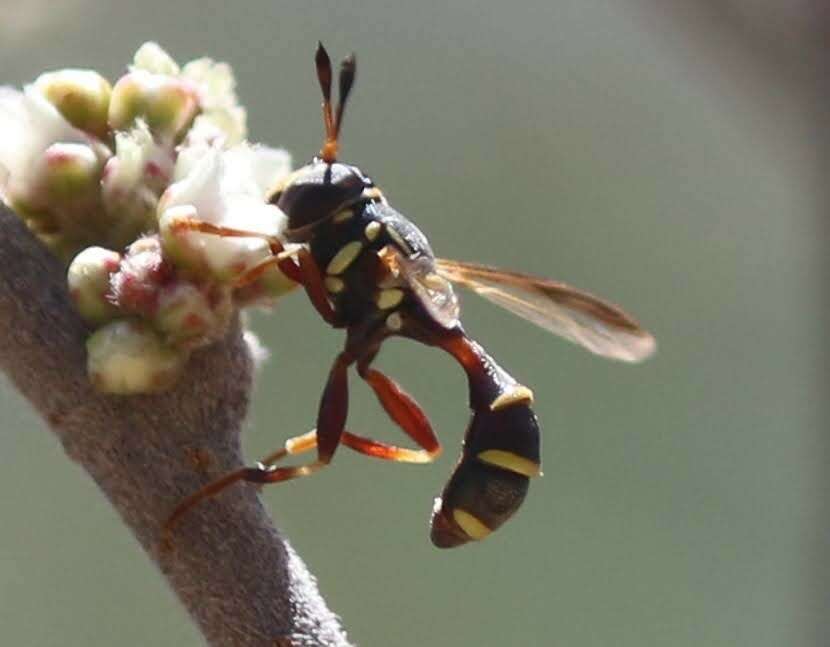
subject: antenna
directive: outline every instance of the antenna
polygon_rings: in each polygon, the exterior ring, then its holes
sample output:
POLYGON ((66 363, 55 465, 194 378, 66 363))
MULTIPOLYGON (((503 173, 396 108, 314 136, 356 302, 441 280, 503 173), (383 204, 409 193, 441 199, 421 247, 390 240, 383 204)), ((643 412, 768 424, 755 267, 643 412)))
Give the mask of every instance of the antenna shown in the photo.
POLYGON ((356 60, 354 54, 349 55, 341 64, 338 81, 339 87, 338 103, 335 116, 333 115, 331 101, 331 92, 332 72, 330 59, 322 43, 318 42, 318 46, 315 58, 317 74, 323 96, 322 110, 325 129, 325 140, 319 156, 327 163, 332 163, 336 161, 338 150, 338 139, 346 103, 355 80, 356 70, 356 60))
POLYGON ((322 109, 325 130, 326 142, 335 140, 336 136, 334 132, 331 101, 331 92, 332 72, 330 59, 327 52, 321 42, 318 41, 318 46, 315 57, 315 62, 318 80, 320 85, 323 97, 322 109))

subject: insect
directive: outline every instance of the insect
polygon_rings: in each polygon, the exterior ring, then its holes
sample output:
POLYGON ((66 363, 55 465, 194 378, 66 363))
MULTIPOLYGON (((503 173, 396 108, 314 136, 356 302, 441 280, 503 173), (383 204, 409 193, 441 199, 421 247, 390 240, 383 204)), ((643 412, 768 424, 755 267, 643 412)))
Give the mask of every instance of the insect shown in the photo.
MULTIPOLYGON (((288 252, 280 240, 269 239, 272 255, 240 279, 243 284, 275 265, 304 288, 312 304, 328 324, 346 331, 345 346, 333 363, 320 401, 315 430, 294 438, 258 464, 229 473, 183 500, 167 521, 168 530, 188 509, 236 482, 274 483, 312 474, 329 465, 339 445, 384 460, 418 463, 430 462, 441 453, 441 445, 421 407, 397 383, 371 365, 386 338, 403 337, 446 351, 461 365, 468 379, 471 415, 459 461, 433 510, 430 537, 437 547, 453 547, 488 536, 514 514, 524 500, 531 478, 540 474, 540 435, 531 390, 512 377, 463 329, 453 283, 469 289, 512 312, 599 355, 630 362, 642 361, 655 350, 655 339, 619 308, 561 283, 471 263, 436 258, 425 236, 413 223, 389 205, 383 193, 360 168, 338 161, 338 142, 344 111, 355 77, 356 64, 353 55, 343 61, 339 75, 339 99, 335 111, 331 101, 332 67, 326 51, 320 43, 314 60, 322 93, 325 139, 320 154, 288 177, 269 199, 288 216, 284 240, 300 245, 288 252), (372 389, 388 415, 418 447, 414 449, 394 446, 346 430, 348 403, 347 373, 354 364, 358 374, 372 389), (316 460, 296 466, 277 466, 278 460, 316 449, 316 460)), ((223 236, 252 236, 249 232, 214 226, 200 221, 184 221, 182 228, 223 236)))

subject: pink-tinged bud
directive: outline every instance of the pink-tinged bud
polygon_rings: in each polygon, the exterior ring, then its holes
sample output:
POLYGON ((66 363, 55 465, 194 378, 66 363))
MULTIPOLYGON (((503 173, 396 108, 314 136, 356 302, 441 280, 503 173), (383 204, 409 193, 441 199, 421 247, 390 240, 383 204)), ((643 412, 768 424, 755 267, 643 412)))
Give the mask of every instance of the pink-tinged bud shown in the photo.
POLYGON ((174 384, 186 363, 188 356, 187 351, 174 349, 163 342, 158 334, 146 323, 133 320, 122 320, 109 323, 93 333, 87 341, 87 368, 91 381, 98 390, 106 393, 127 395, 162 391, 174 384))
POLYGON ((115 155, 108 160, 103 171, 101 183, 101 197, 103 205, 113 224, 111 240, 124 240, 124 245, 136 239, 139 233, 157 229, 156 208, 159 195, 171 181, 175 154, 171 147, 157 144, 146 125, 142 122, 129 132, 115 132, 115 155))
POLYGON ((195 207, 191 205, 178 205, 167 209, 160 207, 161 214, 158 220, 159 234, 166 258, 170 259, 172 263, 188 272, 196 274, 207 271, 207 262, 204 250, 196 245, 192 244, 188 237, 189 230, 184 226, 188 221, 198 219, 198 214, 195 207))
POLYGON ((208 344, 225 336, 233 313, 233 305, 230 288, 215 285, 198 287, 192 283, 176 282, 163 289, 160 295, 157 311, 153 321, 167 343, 173 346, 191 349, 208 344))
POLYGON ((171 281, 173 276, 173 267, 163 258, 160 242, 156 236, 149 236, 140 239, 130 246, 123 257, 118 271, 110 278, 112 301, 124 312, 136 314, 148 318, 154 317, 157 309, 161 289, 171 281))
POLYGON ((152 132, 175 139, 181 136, 199 112, 199 103, 197 90, 191 83, 185 80, 151 73, 141 70, 134 70, 120 79, 114 86, 109 106, 109 127, 118 130, 126 130, 135 126, 137 118, 145 121, 152 132))
POLYGON ((101 160, 94 150, 86 144, 70 143, 55 143, 48 147, 44 154, 42 170, 42 180, 47 192, 50 202, 58 203, 83 199, 87 197, 97 189, 100 178, 102 166, 101 160))
POLYGON ((70 264, 67 275, 69 293, 82 317, 91 324, 100 324, 118 317, 119 311, 111 301, 110 288, 110 278, 119 268, 121 257, 119 253, 99 247, 89 247, 78 254, 70 264))
POLYGON ((108 81, 95 71, 89 70, 66 69, 43 74, 36 80, 35 85, 42 93, 58 110, 70 124, 84 131, 103 139, 107 134, 107 120, 111 91, 111 86, 108 81))
POLYGON ((11 201, 10 205, 13 210, 27 225, 38 237, 42 233, 56 233, 60 231, 60 224, 55 214, 49 209, 47 204, 38 203, 23 199, 18 198, 11 201))

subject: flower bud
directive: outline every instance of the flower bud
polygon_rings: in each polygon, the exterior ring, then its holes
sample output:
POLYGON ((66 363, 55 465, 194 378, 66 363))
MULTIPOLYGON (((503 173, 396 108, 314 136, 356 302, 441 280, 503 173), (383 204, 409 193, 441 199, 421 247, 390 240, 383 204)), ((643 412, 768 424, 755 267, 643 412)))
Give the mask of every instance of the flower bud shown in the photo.
POLYGON ((170 345, 192 349, 222 338, 227 331, 233 311, 233 306, 230 289, 214 285, 212 288, 200 288, 193 284, 179 281, 171 284, 163 289, 159 297, 158 308, 153 321, 156 327, 170 345))
POLYGON ((170 259, 173 264, 191 273, 200 273, 207 270, 207 263, 203 249, 190 244, 188 237, 188 230, 180 225, 188 220, 197 219, 198 215, 196 208, 192 205, 183 204, 164 209, 160 209, 161 213, 158 221, 159 235, 164 251, 165 257, 170 259))
POLYGON ((143 119, 154 133, 176 139, 181 135, 192 122, 199 110, 198 95, 193 85, 185 80, 151 73, 141 70, 134 70, 121 78, 114 86, 109 107, 109 126, 117 130, 125 130, 134 126, 137 119, 143 119))
POLYGON ((107 118, 111 92, 111 87, 108 81, 95 71, 89 70, 66 69, 43 74, 36 80, 35 85, 50 102, 54 105, 67 121, 77 128, 103 139, 107 133, 107 118))
POLYGON ((137 238, 141 232, 152 230, 157 227, 155 211, 159 195, 169 183, 172 175, 174 154, 169 148, 158 145, 144 122, 139 122, 138 126, 129 132, 119 132, 115 134, 116 154, 108 160, 103 170, 100 188, 102 203, 112 223, 109 238, 113 243, 118 242, 125 246, 137 238))
POLYGON ((110 276, 118 270, 121 257, 117 252, 98 247, 89 247, 78 254, 70 264, 67 274, 69 293, 82 317, 89 323, 98 324, 114 319, 120 313, 110 299, 110 276))
POLYGON ((178 65, 162 47, 153 41, 149 41, 141 45, 139 49, 135 52, 132 68, 144 70, 149 72, 171 76, 176 76, 180 73, 180 69, 178 65))
POLYGON ((188 353, 166 345, 148 324, 132 320, 119 320, 107 324, 91 335, 87 341, 87 368, 91 381, 99 391, 115 394, 137 394, 163 391, 175 382, 187 361, 188 353))
POLYGON ((149 318, 155 316, 161 288, 172 280, 173 268, 163 257, 160 243, 157 236, 147 236, 133 243, 125 253, 118 270, 111 278, 111 287, 113 300, 121 310, 149 318))
POLYGON ((102 164, 96 152, 89 145, 73 143, 55 143, 48 147, 44 154, 42 179, 51 202, 59 203, 84 199, 97 189, 101 173, 102 164))

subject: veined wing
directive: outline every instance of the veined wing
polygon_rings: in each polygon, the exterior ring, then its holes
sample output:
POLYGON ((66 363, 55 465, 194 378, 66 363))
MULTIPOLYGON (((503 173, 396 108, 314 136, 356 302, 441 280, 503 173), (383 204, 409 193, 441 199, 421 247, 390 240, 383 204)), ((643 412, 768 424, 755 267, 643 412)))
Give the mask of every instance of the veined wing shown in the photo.
POLYGON ((451 283, 436 270, 431 257, 424 256, 416 257, 408 257, 395 247, 385 246, 379 253, 379 258, 390 273, 390 285, 398 284, 406 287, 414 294, 431 318, 445 328, 452 328, 458 324, 459 305, 451 283))
POLYGON ((503 270, 478 264, 436 258, 436 268, 439 274, 452 282, 472 290, 484 298, 553 333, 580 345, 597 355, 629 362, 639 362, 651 356, 656 348, 655 338, 621 309, 587 293, 561 283, 517 272, 503 270))

